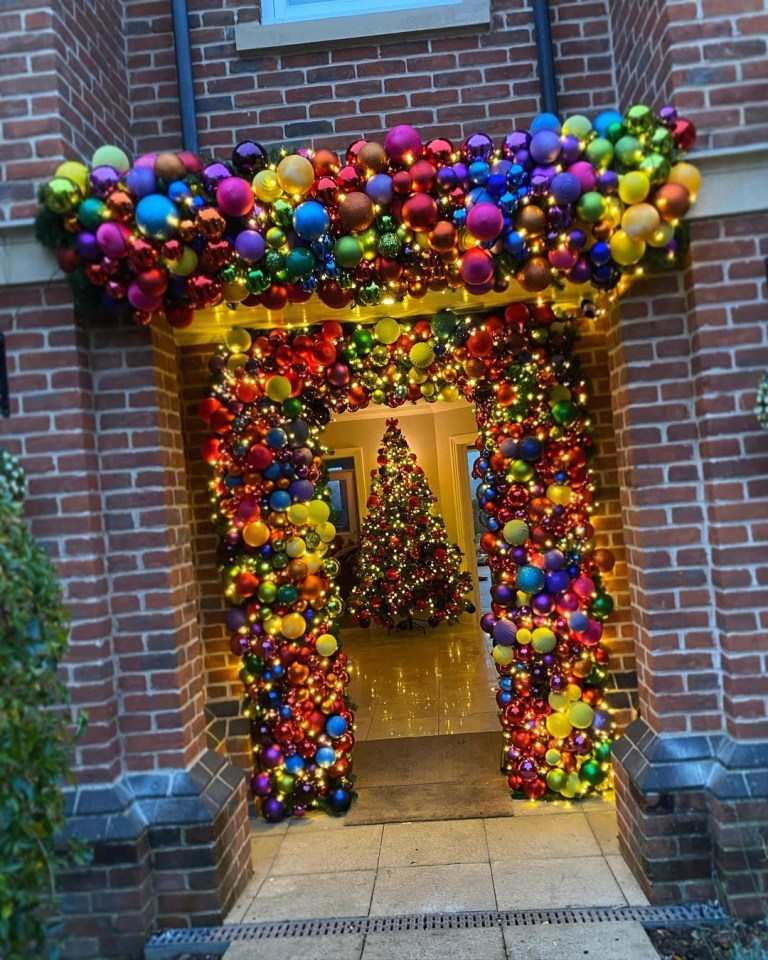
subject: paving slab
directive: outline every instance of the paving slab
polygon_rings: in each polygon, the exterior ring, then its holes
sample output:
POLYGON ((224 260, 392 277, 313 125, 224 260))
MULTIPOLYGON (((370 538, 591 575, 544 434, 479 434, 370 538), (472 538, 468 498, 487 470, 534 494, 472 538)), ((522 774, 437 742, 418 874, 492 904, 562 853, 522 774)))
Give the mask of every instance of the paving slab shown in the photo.
POLYGON ((499 861, 492 863, 494 886, 499 910, 554 909, 569 907, 626 906, 626 901, 614 876, 605 860, 602 856, 580 858, 538 859, 499 861))
POLYGON ((360 960, 364 939, 363 935, 350 934, 341 936, 316 937, 296 939, 274 939, 259 941, 245 941, 232 943, 224 955, 225 960, 360 960))
POLYGON ((320 836, 318 831, 289 831, 284 838, 273 863, 271 873, 275 875, 325 873, 340 871, 376 869, 382 833, 382 826, 358 826, 334 832, 327 836, 320 836))
POLYGON ((658 955, 641 924, 636 922, 619 922, 574 925, 556 924, 525 927, 506 927, 503 931, 508 960, 551 960, 555 958, 578 958, 582 960, 659 960, 658 955))
POLYGON ((384 828, 378 867, 390 867, 456 863, 487 862, 488 857, 483 820, 466 820, 412 823, 386 824, 384 828))
POLYGON ((367 916, 376 872, 371 870, 304 875, 270 876, 264 880, 257 895, 243 915, 242 923, 271 920, 316 919, 320 918, 367 916))
POLYGON ((361 960, 435 960, 445 958, 452 960, 506 960, 506 953, 501 929, 468 929, 464 930, 437 930, 371 934, 366 937, 361 960))
POLYGON ((370 916, 395 916, 412 913, 431 913, 472 911, 497 908, 489 863, 463 863, 458 864, 404 867, 380 868, 378 872, 370 912, 370 916))

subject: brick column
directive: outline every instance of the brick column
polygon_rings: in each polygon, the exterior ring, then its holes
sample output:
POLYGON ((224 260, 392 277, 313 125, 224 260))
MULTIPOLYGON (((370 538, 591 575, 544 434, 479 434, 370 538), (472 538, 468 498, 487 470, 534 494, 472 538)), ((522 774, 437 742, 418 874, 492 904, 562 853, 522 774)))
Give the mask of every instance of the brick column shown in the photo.
POLYGON ((768 349, 760 301, 765 240, 754 239, 764 227, 754 218, 732 218, 721 223, 694 223, 690 266, 684 274, 647 283, 623 303, 609 335, 631 593, 635 618, 641 717, 617 746, 617 794, 623 851, 651 896, 660 902, 723 895, 736 914, 759 915, 764 911, 766 892, 763 836, 766 828, 766 717, 765 642, 760 631, 768 618, 765 563, 768 444, 752 413, 757 382, 768 363, 768 349))
POLYGON ((28 513, 34 531, 52 549, 72 616, 72 652, 66 666, 76 707, 89 711, 90 727, 76 754, 77 787, 68 794, 69 830, 93 842, 96 859, 87 869, 68 871, 59 878, 75 957, 137 958, 149 931, 157 926, 218 923, 250 874, 250 843, 244 775, 206 745, 197 582, 193 565, 174 343, 170 332, 105 321, 85 329, 75 324, 64 287, 47 290, 15 288, 0 321, 7 336, 14 415, 0 426, 5 444, 20 455, 29 477, 28 513))

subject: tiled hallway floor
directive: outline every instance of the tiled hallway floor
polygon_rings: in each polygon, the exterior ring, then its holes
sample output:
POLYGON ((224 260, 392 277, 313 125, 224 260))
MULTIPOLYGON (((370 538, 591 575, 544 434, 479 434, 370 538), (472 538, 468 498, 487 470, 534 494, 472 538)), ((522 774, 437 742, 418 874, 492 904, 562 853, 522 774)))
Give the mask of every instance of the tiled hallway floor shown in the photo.
POLYGON ((344 648, 354 664, 348 693, 356 705, 357 741, 493 731, 499 730, 495 698, 496 674, 490 655, 490 650, 478 625, 476 615, 465 615, 457 626, 442 625, 424 635, 418 630, 395 632, 388 636, 386 630, 351 628, 342 631, 344 648))

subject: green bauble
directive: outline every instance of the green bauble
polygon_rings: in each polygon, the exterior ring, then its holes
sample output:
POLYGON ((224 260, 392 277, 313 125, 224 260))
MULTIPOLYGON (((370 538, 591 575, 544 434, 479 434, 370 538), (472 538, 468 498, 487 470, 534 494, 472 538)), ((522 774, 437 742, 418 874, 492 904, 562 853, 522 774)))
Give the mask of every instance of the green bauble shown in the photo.
POLYGON ((389 361, 390 355, 387 347, 383 345, 380 345, 373 348, 370 355, 371 361, 375 366, 380 367, 385 366, 389 361))
POLYGON ((77 212, 78 219, 84 229, 90 232, 95 232, 100 224, 108 218, 108 212, 106 206, 103 201, 93 197, 88 197, 80 205, 77 212))
POLYGON ((309 550, 313 550, 319 545, 321 541, 319 535, 314 531, 308 531, 304 537, 304 539, 309 550))
POLYGON ((295 787, 295 778, 289 774, 285 773, 277 775, 276 782, 277 789, 284 795, 291 794, 295 787))
POLYGON ((396 259, 402 248, 402 244, 396 233, 387 233, 380 236, 378 242, 377 247, 379 254, 387 259, 396 259))
POLYGON ((316 264, 315 259, 311 251, 305 248, 295 248, 286 256, 285 266, 291 278, 297 278, 302 279, 308 277, 312 272, 316 264))
POLYGON ((259 586, 257 593, 258 599, 263 603, 270 604, 275 601, 277 594, 277 587, 272 581, 264 581, 259 586))
POLYGON ((283 402, 281 408, 282 413, 291 420, 296 419, 300 414, 302 410, 302 401, 297 397, 290 397, 283 402))
POLYGON ((383 234, 395 232, 398 225, 392 216, 388 214, 382 214, 379 218, 377 224, 378 231, 383 234))
POLYGON ((674 149, 674 140, 670 131, 665 127, 657 127, 652 134, 650 144, 653 150, 666 156, 672 153, 674 149))
POLYGON ((626 132, 623 122, 616 122, 609 125, 606 134, 608 140, 615 144, 626 132))
POLYGON ((609 740, 599 742, 595 750, 595 756, 598 762, 606 762, 610 760, 611 754, 611 744, 609 740))
POLYGON ((260 673, 264 667, 264 661, 254 655, 249 654, 244 659, 244 666, 252 673, 260 673))
POLYGON ((349 362, 354 361, 358 359, 359 355, 358 351, 354 343, 351 342, 344 348, 343 353, 344 359, 349 362))
POLYGON ((449 340, 455 333, 459 326, 460 321, 456 313, 449 309, 441 309, 436 313, 432 319, 431 326, 433 334, 437 339, 444 340, 449 340))
POLYGON ((640 135, 649 132, 653 129, 655 122, 653 114, 651 110, 647 105, 641 104, 631 106, 625 117, 625 125, 628 131, 634 135, 640 135))
POLYGON ((604 169, 608 167, 613 158, 614 150, 612 143, 608 139, 601 137, 596 137, 589 142, 586 148, 586 153, 587 157, 594 166, 600 169, 604 169))
POLYGON ((255 674, 251 673, 245 666, 240 669, 238 674, 239 678, 244 685, 248 686, 254 682, 256 678, 255 674))
POLYGON ((264 292, 270 285, 270 279, 264 270, 258 269, 249 270, 246 276, 246 286, 250 293, 257 294, 264 292))
POLYGON ((288 564, 290 559, 284 551, 280 550, 275 552, 272 557, 272 565, 274 569, 284 569, 288 564))
POLYGON ((596 761, 590 759, 583 763, 579 771, 579 776, 581 780, 593 786, 598 786, 606 778, 606 773, 596 761))
POLYGON ((57 214, 67 214, 76 208, 81 199, 81 194, 77 184, 65 177, 54 177, 43 187, 43 200, 48 209, 57 214))
POLYGON ((372 281, 358 291, 358 297, 361 303, 365 305, 372 306, 376 305, 381 302, 385 291, 379 283, 372 281))
POLYGON ((364 356, 370 352, 374 343, 374 337, 368 329, 357 329, 352 334, 351 339, 355 346, 359 355, 364 356))
POLYGON ((658 153, 653 153, 642 159, 639 169, 647 175, 652 184, 658 184, 664 182, 668 179, 671 168, 671 165, 668 159, 658 153))
POLYGON ((285 259, 279 252, 273 250, 268 252, 264 258, 264 263, 267 270, 271 275, 275 275, 284 267, 285 259))
POLYGON ((363 257, 363 245, 356 237, 350 236, 340 237, 336 242, 333 250, 335 259, 338 265, 347 269, 351 269, 357 266, 361 261, 363 257))
POLYGON ((573 403, 569 401, 564 400, 556 402, 551 408, 552 416, 556 423, 560 425, 566 425, 572 422, 577 417, 577 410, 573 403))
POLYGON ((294 210, 293 206, 287 201, 279 198, 272 206, 271 211, 274 222, 278 225, 287 229, 292 227, 292 221, 294 210))
POLYGON ((270 560, 266 558, 261 558, 256 561, 254 571, 259 577, 263 577, 271 573, 272 567, 270 560))
POLYGON ((514 460, 510 465, 509 472, 509 476, 514 480, 518 482, 527 482, 532 479, 535 473, 535 466, 523 460, 514 460))
POLYGON ((620 166, 626 170, 636 169, 642 160, 644 155, 644 150, 639 140, 632 136, 622 136, 615 145, 616 157, 620 166))
POLYGON ((277 601, 281 604, 289 605, 295 603, 299 596, 297 588, 292 584, 283 584, 278 588, 277 597, 277 601))
POLYGON ((606 593, 601 593, 591 602, 590 611, 593 617, 598 620, 605 620, 613 612, 614 606, 614 602, 611 596, 606 593))
POLYGON ((607 204, 604 196, 600 193, 596 191, 588 191, 581 196, 578 201, 576 207, 578 216, 587 223, 594 223, 603 218, 606 212, 607 204))

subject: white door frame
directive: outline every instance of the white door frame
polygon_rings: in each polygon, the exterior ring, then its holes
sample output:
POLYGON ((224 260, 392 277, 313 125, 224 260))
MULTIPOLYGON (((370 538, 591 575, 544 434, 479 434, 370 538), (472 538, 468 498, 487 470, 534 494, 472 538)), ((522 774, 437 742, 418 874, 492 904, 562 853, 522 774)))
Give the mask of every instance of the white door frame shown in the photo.
POLYGON ((358 518, 358 534, 367 510, 366 506, 368 495, 368 486, 366 480, 362 447, 348 447, 346 448, 333 448, 333 453, 323 459, 330 460, 352 458, 354 463, 355 483, 357 496, 358 518))
POLYGON ((451 472, 454 502, 456 506, 457 535, 459 546, 464 555, 462 566, 472 574, 474 605, 480 612, 479 575, 478 571, 474 538, 473 509, 467 467, 467 447, 474 445, 478 434, 474 432, 449 436, 451 472))

